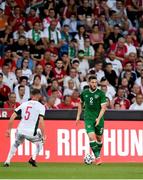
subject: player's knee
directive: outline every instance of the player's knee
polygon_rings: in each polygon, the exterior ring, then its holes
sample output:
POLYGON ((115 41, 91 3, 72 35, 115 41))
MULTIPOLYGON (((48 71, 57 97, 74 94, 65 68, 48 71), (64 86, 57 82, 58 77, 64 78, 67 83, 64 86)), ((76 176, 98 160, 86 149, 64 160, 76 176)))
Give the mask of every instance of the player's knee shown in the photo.
POLYGON ((91 132, 92 133, 88 133, 89 141, 95 141, 96 139, 95 133, 91 132))
POLYGON ((102 136, 96 136, 96 138, 98 142, 102 142, 102 136))

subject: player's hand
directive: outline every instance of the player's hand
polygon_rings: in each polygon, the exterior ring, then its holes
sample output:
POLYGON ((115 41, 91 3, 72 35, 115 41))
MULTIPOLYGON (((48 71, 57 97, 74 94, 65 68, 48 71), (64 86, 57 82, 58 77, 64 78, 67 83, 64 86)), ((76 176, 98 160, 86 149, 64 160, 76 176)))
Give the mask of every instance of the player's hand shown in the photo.
POLYGON ((45 136, 42 137, 43 144, 45 144, 47 137, 45 136))
POLYGON ((7 136, 5 137, 10 137, 10 135, 11 131, 8 129, 5 134, 7 136))
POLYGON ((76 121, 76 125, 77 127, 80 123, 80 121, 77 117, 76 121))
POLYGON ((101 120, 97 118, 95 122, 95 128, 99 123, 100 121, 101 120))

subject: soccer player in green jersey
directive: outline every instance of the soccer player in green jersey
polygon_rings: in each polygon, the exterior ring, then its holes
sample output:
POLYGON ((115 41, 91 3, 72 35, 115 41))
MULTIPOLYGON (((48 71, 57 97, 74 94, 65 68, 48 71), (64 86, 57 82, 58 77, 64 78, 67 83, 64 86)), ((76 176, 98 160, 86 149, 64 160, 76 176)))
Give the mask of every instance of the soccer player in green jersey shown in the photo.
POLYGON ((104 129, 104 118, 103 116, 106 110, 106 98, 104 92, 97 88, 97 80, 95 76, 90 76, 89 79, 89 89, 83 90, 83 92, 81 94, 81 102, 79 103, 77 115, 76 119, 76 123, 77 125, 80 121, 80 116, 82 112, 82 108, 84 105, 84 118, 85 128, 89 138, 90 144, 90 146, 95 156, 96 160, 96 165, 98 165, 102 163, 100 156, 100 152, 102 147, 102 137, 104 129))

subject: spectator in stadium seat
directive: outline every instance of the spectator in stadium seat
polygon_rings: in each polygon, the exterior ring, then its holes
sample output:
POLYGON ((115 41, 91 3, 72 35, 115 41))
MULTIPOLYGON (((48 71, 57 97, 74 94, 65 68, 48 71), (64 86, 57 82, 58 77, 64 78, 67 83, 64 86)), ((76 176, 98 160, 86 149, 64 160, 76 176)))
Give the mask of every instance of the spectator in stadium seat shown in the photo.
POLYGON ((80 94, 78 89, 74 89, 74 90, 71 96, 71 103, 73 106, 73 108, 77 108, 80 101, 80 94))
POLYGON ((22 75, 22 69, 21 68, 17 68, 15 71, 16 79, 17 79, 17 83, 16 86, 19 82, 20 84, 20 79, 22 75))
POLYGON ((129 109, 130 105, 130 101, 126 98, 125 97, 125 93, 123 88, 121 87, 119 87, 117 91, 117 95, 116 96, 113 100, 113 104, 116 105, 114 104, 119 103, 121 107, 120 109, 125 110, 125 109, 129 109))
POLYGON ((0 73, 0 107, 3 107, 3 103, 8 100, 8 96, 11 91, 9 87, 8 86, 4 84, 3 79, 3 75, 4 74, 0 73))
POLYGON ((72 37, 69 32, 69 25, 65 24, 65 26, 64 24, 61 32, 61 36, 62 42, 63 44, 67 44, 67 46, 70 41, 71 41, 72 37))
POLYGON ((132 63, 130 61, 126 63, 124 67, 122 72, 121 72, 120 76, 121 80, 125 75, 127 72, 131 72, 131 76, 134 82, 137 78, 137 76, 134 70, 133 71, 132 63))
POLYGON ((57 108, 55 105, 56 98, 52 96, 51 96, 49 97, 48 98, 48 99, 46 103, 45 102, 45 106, 46 110, 54 109, 58 109, 57 108))
POLYGON ((56 101, 55 99, 55 103, 54 106, 57 107, 61 102, 61 98, 59 98, 59 93, 58 89, 52 89, 52 90, 51 96, 54 97, 55 97, 56 101))
MULTIPOLYGON (((51 57, 52 61, 56 62, 55 61, 61 56, 59 56, 60 54, 59 50, 55 45, 55 44, 54 40, 50 40, 48 46, 48 47, 49 48, 45 49, 51 53, 51 57)), ((61 51, 61 48, 60 49, 61 51)))
POLYGON ((111 100, 107 97, 106 96, 107 107, 108 111, 109 109, 113 109, 112 101, 109 101, 111 100))
POLYGON ((0 34, 5 31, 6 28, 8 24, 7 19, 2 8, 0 8, 0 34))
POLYGON ((142 1, 138 0, 127 0, 125 3, 126 7, 127 15, 131 22, 133 26, 136 26, 136 21, 138 13, 141 11, 141 8, 143 4, 142 5, 142 1))
POLYGON ((35 75, 39 75, 41 78, 41 85, 43 85, 47 87, 47 81, 45 75, 43 73, 44 69, 43 69, 42 65, 38 64, 38 66, 37 64, 35 68, 35 72, 32 76, 32 79, 30 83, 31 85, 33 82, 33 78, 34 80, 35 75))
POLYGON ((79 72, 81 77, 79 78, 83 78, 86 77, 87 73, 89 69, 89 63, 87 59, 85 59, 84 52, 83 50, 79 50, 78 52, 79 66, 79 72))
POLYGON ((37 16, 36 12, 36 8, 33 7, 33 9, 31 6, 30 11, 26 20, 27 29, 29 30, 32 29, 35 22, 41 22, 41 19, 37 16))
POLYGON ((124 96, 127 98, 129 94, 130 90, 132 86, 130 86, 128 79, 124 77, 124 78, 121 79, 121 84, 119 84, 119 88, 120 87, 124 89, 124 96))
POLYGON ((21 103, 16 102, 16 94, 13 92, 11 92, 8 96, 8 101, 5 102, 3 108, 13 108, 13 109, 17 108, 20 104, 21 103))
POLYGON ((23 50, 22 57, 18 59, 16 64, 17 68, 21 68, 22 62, 22 61, 24 58, 28 59, 28 68, 32 70, 34 69, 34 62, 32 58, 30 57, 30 53, 28 49, 24 49, 26 50, 23 50))
POLYGON ((106 84, 102 84, 101 83, 100 88, 105 94, 106 98, 110 99, 108 100, 111 101, 113 100, 113 97, 110 91, 108 91, 108 86, 106 84))
POLYGON ((132 88, 130 94, 129 92, 128 99, 130 100, 131 104, 135 102, 135 97, 139 94, 141 94, 141 89, 139 85, 135 84, 134 84, 132 88))
MULTIPOLYGON (((16 85, 14 89, 14 91, 18 100, 18 102, 21 101, 19 102, 27 101, 30 97, 30 89, 28 85, 28 78, 26 76, 22 76, 21 75, 19 84, 16 85), (24 88, 21 88, 25 90, 22 91, 21 89, 22 92, 24 91, 24 96, 23 98, 22 96, 22 101, 20 100, 19 95, 19 89, 18 88, 20 86, 24 86, 24 88)), ((23 94, 21 95, 23 96, 23 94)))
POLYGON ((116 56, 116 59, 120 60, 122 63, 124 61, 126 53, 127 53, 127 47, 125 45, 125 39, 121 37, 122 38, 119 38, 117 43, 112 44, 110 47, 110 51, 114 51, 116 56))
POLYGON ((117 86, 118 78, 115 71, 114 70, 111 63, 106 63, 105 66, 105 71, 104 69, 105 76, 108 81, 112 86, 116 87, 117 86))
POLYGON ((79 89, 80 83, 79 79, 78 78, 78 73, 76 69, 72 67, 70 70, 70 72, 69 76, 65 76, 64 79, 64 84, 63 82, 64 89, 68 87, 68 82, 69 80, 73 80, 74 84, 74 88, 77 89, 79 89))
POLYGON ((8 63, 4 63, 2 67, 2 71, 1 71, 3 74, 3 81, 11 90, 12 91, 15 84, 17 84, 17 80, 15 74, 15 73, 10 70, 10 67, 8 63))
POLYGON ((76 58, 78 51, 78 44, 76 39, 72 39, 69 44, 68 49, 68 54, 70 58, 71 62, 73 59, 74 58, 76 58))
POLYGON ((105 74, 103 70, 103 62, 99 61, 96 61, 95 64, 96 65, 92 68, 88 70, 88 73, 96 75, 97 79, 97 80, 99 83, 104 76, 105 78, 105 74))
POLYGON ((61 29, 61 25, 59 19, 58 20, 57 15, 54 8, 50 7, 52 8, 48 8, 46 7, 44 8, 44 12, 45 18, 43 20, 43 25, 44 29, 48 29, 51 24, 51 21, 54 20, 56 21, 56 29, 60 31, 61 29))
POLYGON ((50 25, 50 26, 44 30, 44 39, 43 43, 44 41, 44 45, 47 49, 48 47, 48 45, 51 40, 54 40, 54 43, 56 48, 60 48, 61 46, 61 35, 60 31, 56 29, 57 23, 57 22, 55 19, 51 20, 50 25))
POLYGON ((71 68, 72 68, 76 69, 77 73, 79 69, 79 59, 77 58, 73 58, 71 62, 71 68))
POLYGON ((70 59, 67 52, 63 52, 61 56, 61 58, 63 62, 63 70, 67 73, 65 74, 69 74, 70 68, 71 68, 70 59))
POLYGON ((103 43, 103 39, 104 35, 102 31, 101 33, 99 30, 99 25, 98 24, 94 24, 92 28, 92 33, 90 35, 90 39, 92 46, 93 44, 94 50, 96 46, 96 44, 100 44, 103 43))
POLYGON ((136 65, 136 63, 138 59, 137 58, 137 54, 133 52, 130 52, 123 62, 122 61, 123 68, 126 64, 126 63, 130 62, 132 66, 133 69, 137 68, 135 67, 136 65))
POLYGON ((65 6, 60 9, 61 13, 61 16, 64 20, 70 18, 73 14, 76 15, 77 13, 77 5, 75 0, 69 0, 69 2, 68 0, 66 4, 65 2, 65 6))
POLYGON ((98 20, 99 18, 98 22, 99 26, 99 30, 104 34, 104 38, 107 38, 110 32, 110 30, 107 20, 105 13, 100 13, 99 17, 98 20))
POLYGON ((77 33, 77 24, 78 24, 77 20, 76 13, 72 12, 70 17, 65 19, 63 22, 63 25, 68 25, 69 27, 69 31, 70 35, 74 38, 74 37, 77 33))
POLYGON ((112 28, 118 24, 119 26, 119 22, 118 17, 116 11, 112 10, 111 9, 109 18, 108 23, 111 29, 114 29, 112 28))
POLYGON ((51 96, 53 91, 54 90, 58 91, 58 98, 62 99, 60 98, 62 98, 62 94, 61 87, 60 87, 57 79, 52 79, 51 87, 50 85, 48 88, 48 92, 47 90, 48 96, 51 96))
POLYGON ((141 75, 141 71, 143 67, 143 62, 139 60, 136 62, 136 66, 135 71, 138 79, 141 75))
POLYGON ((90 68, 94 67, 95 63, 95 53, 94 49, 92 45, 90 45, 90 39, 87 35, 87 37, 85 37, 84 44, 84 56, 86 57, 84 57, 87 61, 88 59, 89 65, 90 68))
POLYGON ((112 97, 113 99, 115 96, 116 92, 114 87, 110 84, 109 83, 108 81, 104 76, 99 83, 100 86, 107 86, 107 94, 110 94, 112 97))
POLYGON ((47 80, 48 87, 47 87, 48 89, 51 85, 53 78, 54 80, 54 75, 52 69, 52 65, 50 63, 46 63, 45 65, 43 74, 44 74, 47 80))
POLYGON ((22 72, 22 76, 26 76, 28 79, 30 81, 32 77, 32 72, 28 67, 28 58, 27 60, 26 58, 22 60, 22 66, 21 64, 22 72))
POLYGON ((74 81, 70 79, 68 82, 68 87, 64 89, 63 95, 65 96, 66 95, 70 95, 71 96, 73 94, 74 90, 74 81))
POLYGON ((121 110, 121 106, 120 103, 115 103, 113 109, 117 110, 121 110))
POLYGON ((17 42, 18 40, 21 36, 25 38, 26 38, 27 33, 26 33, 24 25, 20 24, 17 31, 13 32, 13 36, 14 42, 17 42))
POLYGON ((143 95, 142 94, 138 94, 136 97, 136 101, 131 105, 129 109, 132 110, 143 110, 143 95))
POLYGON ((105 63, 111 63, 113 68, 116 73, 117 77, 118 75, 118 78, 121 72, 123 67, 122 68, 122 64, 117 58, 116 60, 115 52, 111 51, 108 55, 105 61, 107 62, 105 63))
POLYGON ((12 50, 14 58, 17 60, 17 59, 22 57, 24 49, 25 50, 27 50, 26 38, 24 36, 20 36, 17 41, 17 42, 14 43, 13 46, 12 50))
POLYGON ((108 5, 108 1, 104 0, 100 0, 102 1, 95 1, 94 14, 94 15, 98 17, 100 14, 105 14, 108 19, 109 15, 109 10, 110 10, 108 5))
POLYGON ((66 74, 66 73, 63 68, 63 63, 62 59, 57 59, 55 63, 56 63, 56 66, 53 70, 54 77, 58 80, 59 85, 62 87, 63 85, 64 78, 66 74))
POLYGON ((16 94, 16 102, 20 103, 21 104, 24 102, 28 101, 28 99, 25 95, 25 86, 21 85, 19 85, 18 88, 18 92, 16 94))
POLYGON ((22 14, 22 11, 19 6, 15 6, 14 9, 13 15, 9 18, 9 22, 13 29, 13 31, 19 30, 18 29, 19 25, 21 24, 25 24, 25 19, 22 14))
POLYGON ((32 53, 32 58, 35 58, 35 61, 38 61, 41 57, 44 51, 44 47, 45 48, 43 44, 43 39, 44 35, 42 31, 41 32, 41 27, 39 22, 35 22, 33 26, 33 29, 29 30, 27 33, 27 38, 29 43, 30 49, 31 55, 32 53))
POLYGON ((48 62, 49 65, 50 63, 53 69, 55 66, 55 64, 53 58, 51 57, 52 55, 50 51, 51 50, 46 50, 48 51, 45 51, 43 59, 39 62, 36 63, 39 64, 43 66, 43 69, 48 62))
POLYGON ((10 67, 10 71, 15 71, 16 65, 15 60, 12 54, 12 50, 10 48, 6 48, 8 49, 5 49, 4 53, 4 57, 1 58, 0 63, 0 68, 2 68, 3 64, 8 64, 10 67))
POLYGON ((96 44, 94 47, 95 51, 95 61, 100 61, 104 62, 105 60, 106 55, 105 57, 105 52, 104 45, 102 43, 98 43, 100 44, 96 44))
POLYGON ((122 37, 121 33, 121 29, 119 25, 118 24, 114 25, 112 33, 111 31, 109 35, 106 39, 107 42, 108 48, 110 44, 111 47, 112 44, 117 43, 119 38, 122 37))
POLYGON ((93 11, 89 3, 89 0, 84 0, 80 3, 83 3, 78 7, 77 12, 77 13, 79 21, 83 22, 86 18, 90 16, 91 18, 93 14, 93 11))
POLYGON ((62 101, 57 107, 59 109, 73 109, 73 105, 71 103, 71 96, 67 95, 65 95, 63 99, 63 103, 62 101))
MULTIPOLYGON (((12 27, 11 26, 7 26, 5 31, 1 32, 0 39, 1 44, 6 47, 11 47, 12 43, 13 45, 13 40, 12 27)), ((3 57, 3 54, 2 55, 3 57)))
POLYGON ((129 33, 128 36, 127 34, 125 38, 126 40, 125 46, 127 47, 127 51, 126 55, 127 57, 130 53, 134 53, 137 54, 137 50, 133 43, 132 37, 129 33))
POLYGON ((42 85, 41 84, 41 77, 39 75, 35 75, 33 81, 33 83, 30 87, 30 89, 31 93, 33 89, 37 89, 40 90, 41 95, 41 99, 46 100, 47 100, 48 96, 46 91, 46 87, 42 85))
POLYGON ((78 32, 75 36, 74 38, 77 40, 78 46, 78 50, 84 50, 84 40, 86 33, 86 31, 84 25, 80 25, 79 27, 78 25, 78 32))

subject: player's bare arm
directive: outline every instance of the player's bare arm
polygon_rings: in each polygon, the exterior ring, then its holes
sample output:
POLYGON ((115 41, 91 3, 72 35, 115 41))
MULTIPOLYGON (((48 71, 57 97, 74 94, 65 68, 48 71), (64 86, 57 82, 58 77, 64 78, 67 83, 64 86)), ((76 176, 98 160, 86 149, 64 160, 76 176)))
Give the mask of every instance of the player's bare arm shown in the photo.
POLYGON ((40 115, 39 122, 39 127, 41 130, 43 139, 43 143, 45 143, 46 138, 45 131, 45 127, 44 118, 41 116, 40 115))
POLYGON ((104 114, 107 108, 107 107, 106 103, 105 103, 101 105, 101 108, 98 118, 96 118, 95 122, 96 120, 96 125, 94 126, 97 126, 99 124, 100 120, 104 114))
POLYGON ((79 102, 78 107, 76 120, 76 124, 77 126, 80 122, 80 116, 82 112, 82 102, 79 102))
POLYGON ((12 130, 14 120, 17 116, 18 115, 14 112, 11 116, 8 124, 8 128, 6 132, 6 136, 9 137, 10 136, 11 128, 12 130))

